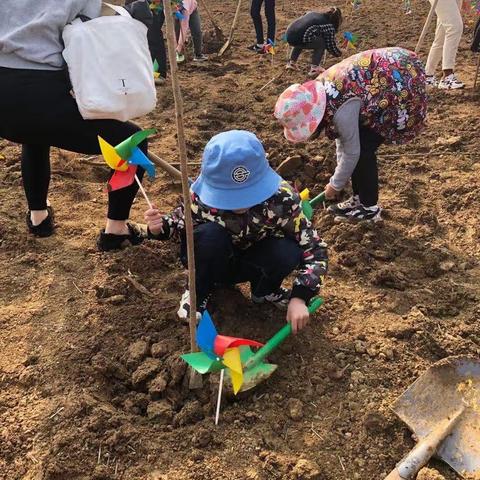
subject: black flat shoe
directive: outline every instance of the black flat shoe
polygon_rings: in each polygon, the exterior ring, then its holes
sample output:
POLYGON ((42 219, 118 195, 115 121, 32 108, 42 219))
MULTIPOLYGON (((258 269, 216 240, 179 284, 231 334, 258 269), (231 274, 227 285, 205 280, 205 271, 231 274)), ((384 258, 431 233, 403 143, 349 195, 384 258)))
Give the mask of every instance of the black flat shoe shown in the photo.
POLYGON ((30 215, 30 211, 27 212, 26 217, 26 222, 29 232, 34 235, 38 237, 47 237, 51 236, 54 232, 54 211, 52 207, 48 206, 47 209, 48 214, 46 218, 38 225, 34 226, 31 221, 30 215))
POLYGON ((105 251, 119 250, 131 246, 140 244, 147 238, 147 234, 146 230, 142 229, 141 226, 133 223, 127 222, 129 233, 124 235, 108 234, 102 230, 97 241, 97 246, 100 251, 105 251))

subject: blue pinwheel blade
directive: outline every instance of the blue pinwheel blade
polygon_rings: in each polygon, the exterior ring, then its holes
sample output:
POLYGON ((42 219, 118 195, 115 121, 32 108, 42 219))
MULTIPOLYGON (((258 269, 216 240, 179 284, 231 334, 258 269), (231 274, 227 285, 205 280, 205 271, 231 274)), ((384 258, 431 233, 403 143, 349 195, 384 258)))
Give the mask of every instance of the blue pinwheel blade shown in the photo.
POLYGON ((208 311, 205 311, 197 327, 196 338, 197 343, 201 351, 208 355, 211 358, 216 359, 217 356, 214 353, 214 345, 215 339, 218 335, 217 331, 209 314, 208 311))
POLYGON ((155 177, 155 166, 137 146, 132 151, 130 158, 129 158, 127 163, 140 166, 145 169, 150 177, 155 177))

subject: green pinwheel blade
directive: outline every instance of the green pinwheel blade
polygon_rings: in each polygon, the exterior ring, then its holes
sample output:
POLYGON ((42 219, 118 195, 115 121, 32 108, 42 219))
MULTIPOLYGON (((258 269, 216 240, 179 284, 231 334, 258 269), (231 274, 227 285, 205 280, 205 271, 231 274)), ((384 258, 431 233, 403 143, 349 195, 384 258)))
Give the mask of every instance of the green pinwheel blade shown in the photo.
POLYGON ((313 209, 308 200, 303 200, 302 202, 302 206, 303 212, 305 216, 308 220, 311 220, 313 216, 313 209))
POLYGON ((220 371, 221 369, 225 368, 223 364, 219 361, 212 359, 202 352, 195 352, 181 355, 181 358, 187 363, 195 370, 201 374, 220 371))
POLYGON ((128 160, 132 154, 134 148, 138 146, 142 142, 150 135, 156 133, 156 129, 148 129, 137 132, 122 142, 118 144, 115 148, 116 153, 123 159, 128 161, 128 160))

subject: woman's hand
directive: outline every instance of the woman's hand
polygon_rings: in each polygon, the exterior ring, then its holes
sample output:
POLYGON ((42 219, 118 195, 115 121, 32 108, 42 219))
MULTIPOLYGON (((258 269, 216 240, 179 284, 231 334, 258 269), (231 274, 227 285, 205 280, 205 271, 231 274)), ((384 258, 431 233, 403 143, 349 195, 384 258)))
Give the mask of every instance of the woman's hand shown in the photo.
POLYGON ((304 300, 297 298, 292 298, 289 303, 288 307, 286 320, 291 324, 292 328, 292 332, 295 334, 306 326, 309 320, 309 312, 304 300))
POLYGON ((331 200, 335 200, 340 192, 336 190, 332 187, 330 183, 325 187, 325 195, 326 199, 331 200))
POLYGON ((153 205, 152 208, 147 210, 144 215, 146 221, 149 229, 152 234, 157 235, 163 233, 163 218, 158 209, 153 205))

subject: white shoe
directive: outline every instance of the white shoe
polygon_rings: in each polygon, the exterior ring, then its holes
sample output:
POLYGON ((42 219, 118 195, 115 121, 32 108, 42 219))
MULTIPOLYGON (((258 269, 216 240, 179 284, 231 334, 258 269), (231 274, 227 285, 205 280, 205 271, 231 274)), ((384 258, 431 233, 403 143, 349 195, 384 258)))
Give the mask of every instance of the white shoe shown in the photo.
POLYGON ((465 87, 464 83, 457 79, 457 77, 453 73, 443 78, 438 84, 438 88, 441 89, 461 89, 465 87))
POLYGON ((437 87, 438 85, 438 81, 435 75, 426 75, 426 86, 429 87, 437 87))
MULTIPOLYGON (((178 311, 177 310, 177 315, 180 320, 185 323, 189 323, 190 311, 190 297, 189 290, 185 290, 181 298, 178 311)), ((208 300, 208 297, 202 304, 202 313, 197 311, 196 313, 197 321, 200 320, 203 312, 206 308, 208 300)))
POLYGON ((185 60, 185 56, 183 54, 179 54, 177 51, 176 56, 176 60, 178 64, 181 63, 183 63, 185 60))
POLYGON ((196 62, 204 62, 208 60, 208 56, 204 54, 202 54, 198 56, 194 56, 193 61, 196 62))

